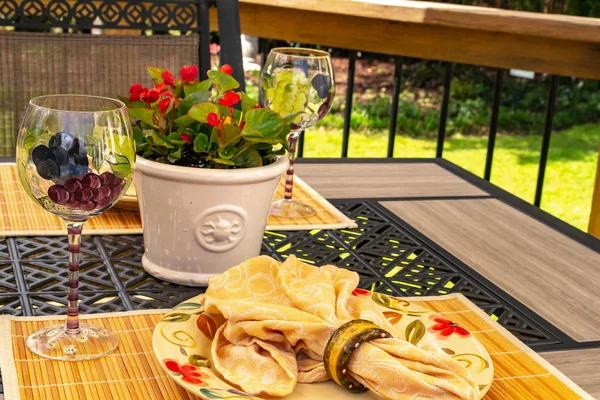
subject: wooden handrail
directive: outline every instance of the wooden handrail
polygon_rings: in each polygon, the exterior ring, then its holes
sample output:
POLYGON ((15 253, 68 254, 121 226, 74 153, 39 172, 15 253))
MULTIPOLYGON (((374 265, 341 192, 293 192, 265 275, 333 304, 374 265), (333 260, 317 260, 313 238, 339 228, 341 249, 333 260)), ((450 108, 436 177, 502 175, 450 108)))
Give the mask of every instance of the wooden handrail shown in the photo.
POLYGON ((240 8, 242 33, 254 36, 373 52, 502 68, 517 68, 547 73, 584 78, 600 79, 600 19, 499 10, 488 8, 399 0, 240 0, 240 8))
POLYGON ((570 40, 600 43, 600 19, 549 14, 505 10, 486 7, 467 6, 409 0, 326 0, 240 0, 241 3, 311 11, 317 11, 323 13, 352 16, 358 16, 381 20, 442 26, 455 28, 525 35, 534 35, 551 39, 570 40))

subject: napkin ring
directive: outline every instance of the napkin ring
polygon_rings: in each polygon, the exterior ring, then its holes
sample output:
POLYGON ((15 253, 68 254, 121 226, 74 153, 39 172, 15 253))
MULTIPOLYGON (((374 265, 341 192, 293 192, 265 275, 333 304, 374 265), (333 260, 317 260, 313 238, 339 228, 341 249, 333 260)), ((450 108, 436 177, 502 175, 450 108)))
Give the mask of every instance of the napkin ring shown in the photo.
POLYGON ((347 366, 352 354, 362 343, 381 338, 393 338, 391 334, 370 321, 360 319, 356 319, 348 322, 339 327, 330 338, 326 346, 324 356, 324 365, 327 372, 332 379, 340 386, 347 389, 352 392, 359 393, 369 390, 365 386, 360 383, 350 375, 347 366))

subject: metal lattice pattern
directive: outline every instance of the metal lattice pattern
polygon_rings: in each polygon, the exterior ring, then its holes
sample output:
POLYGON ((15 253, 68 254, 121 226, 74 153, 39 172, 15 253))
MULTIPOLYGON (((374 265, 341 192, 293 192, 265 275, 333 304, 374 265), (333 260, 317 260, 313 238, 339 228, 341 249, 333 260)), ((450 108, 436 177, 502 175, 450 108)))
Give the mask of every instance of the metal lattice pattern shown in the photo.
POLYGON ((131 29, 161 31, 173 30, 186 31, 199 31, 197 20, 199 3, 209 4, 209 1, 195 0, 148 1, 132 0, 123 1, 113 0, 55 0, 51 1, 37 0, 0 0, 0 25, 28 28, 37 27, 41 29, 53 27, 69 28, 87 30, 94 28, 107 29, 131 29))
MULTIPOLYGON (((456 292, 462 293, 528 345, 561 345, 561 339, 527 316, 530 311, 512 307, 496 288, 482 284, 461 267, 443 258, 434 246, 417 239, 404 227, 367 202, 348 201, 335 203, 343 212, 358 222, 359 228, 354 230, 320 231, 266 232, 262 252, 282 260, 293 253, 305 262, 317 265, 333 264, 356 271, 361 277, 360 287, 399 296, 439 295, 456 292)), ((150 308, 170 308, 185 300, 202 292, 204 288, 190 288, 158 280, 144 272, 140 261, 144 250, 141 235, 85 237, 82 244, 82 261, 80 279, 81 308, 83 313, 108 312, 150 308)), ((67 237, 32 237, 28 238, 11 238, 0 240, 0 312, 18 315, 45 315, 64 314, 66 305, 67 255, 67 237)))

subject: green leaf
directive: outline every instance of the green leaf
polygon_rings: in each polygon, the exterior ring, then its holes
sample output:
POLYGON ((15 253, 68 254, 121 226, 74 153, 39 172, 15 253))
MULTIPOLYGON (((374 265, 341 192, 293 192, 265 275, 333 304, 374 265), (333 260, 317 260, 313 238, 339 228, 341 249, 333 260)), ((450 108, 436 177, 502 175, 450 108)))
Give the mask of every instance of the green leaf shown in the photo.
POLYGON ((187 96, 193 93, 201 91, 206 91, 210 92, 213 83, 212 81, 208 79, 191 85, 187 85, 189 84, 184 85, 184 92, 186 96, 187 96))
POLYGON ((151 136, 153 141, 155 145, 165 147, 169 149, 173 149, 175 146, 168 141, 167 138, 153 131, 152 130, 151 136))
POLYGON ((425 325, 421 321, 417 319, 412 322, 406 327, 405 334, 405 340, 409 341, 412 345, 417 345, 424 336, 426 332, 425 325))
POLYGON ((222 159, 230 160, 235 156, 235 152, 231 149, 233 148, 224 148, 218 150, 219 157, 222 159))
POLYGON ((199 303, 190 302, 184 302, 174 307, 174 309, 181 310, 193 310, 204 307, 199 303))
POLYGON ((190 108, 188 112, 188 116, 193 119, 200 122, 206 123, 208 114, 213 113, 219 114, 219 109, 217 105, 213 103, 207 102, 196 104, 190 108))
POLYGON ((185 115, 194 104, 202 103, 207 101, 211 98, 211 93, 207 91, 198 91, 192 93, 188 95, 182 100, 180 105, 177 110, 178 116, 185 115))
POLYGON ((163 322, 184 322, 190 319, 191 315, 190 314, 182 313, 172 313, 163 317, 160 321, 163 322))
POLYGON ((220 93, 222 94, 226 92, 239 87, 239 83, 230 75, 219 71, 212 70, 207 73, 210 79, 215 85, 220 93))
POLYGON ((390 308, 391 304, 391 302, 390 298, 386 295, 381 293, 375 292, 373 292, 371 296, 372 299, 375 303, 385 307, 390 308))
POLYGON ((219 158, 213 158, 213 160, 214 162, 219 164, 231 166, 235 165, 235 163, 233 161, 219 158))
POLYGON ((177 145, 182 145, 188 142, 185 142, 187 141, 181 139, 181 136, 179 132, 172 132, 167 136, 167 140, 171 143, 177 145))
POLYGON ((153 117, 154 117, 154 110, 147 108, 131 108, 127 111, 131 117, 138 119, 147 124, 151 126, 156 127, 153 117))
MULTIPOLYGON (((111 153, 115 155, 115 157, 122 156, 129 160, 129 164, 133 164, 135 157, 135 145, 129 136, 107 132, 111 132, 107 127, 105 137, 105 145, 111 153)), ((101 150, 102 136, 96 139, 99 141, 93 147, 97 147, 97 153, 92 155, 93 160, 97 161, 101 160, 100 154, 101 150)))
POLYGON ((174 162, 180 159, 181 159, 181 155, 182 147, 179 147, 171 152, 168 157, 171 162, 174 162))
POLYGON ((156 85, 157 85, 163 82, 162 73, 166 70, 161 68, 149 66, 148 65, 147 69, 152 78, 156 85))
POLYGON ((195 354, 189 356, 188 361, 189 364, 199 367, 202 367, 211 368, 211 363, 209 359, 205 357, 200 355, 195 354))
POLYGON ((241 167, 247 168, 252 167, 258 167, 263 165, 261 157, 259 153, 256 149, 250 148, 241 153, 236 157, 233 160, 236 166, 241 167))
POLYGON ((273 145, 276 145, 281 143, 280 139, 277 137, 265 137, 261 136, 243 135, 244 139, 246 142, 255 143, 261 143, 273 145))
POLYGON ((266 91, 268 89, 273 87, 273 79, 271 75, 267 73, 263 73, 262 77, 261 78, 261 84, 263 88, 266 91))
POLYGON ((209 143, 211 144, 215 144, 218 143, 218 129, 215 127, 213 127, 211 131, 209 143))
POLYGON ((298 111, 287 115, 284 117, 283 118, 285 124, 288 124, 294 121, 298 115, 300 115, 304 113, 300 111, 298 111))
POLYGON ((133 160, 129 160, 128 158, 124 156, 119 154, 115 154, 115 162, 108 161, 115 176, 119 178, 127 178, 133 172, 132 163, 133 160))
POLYGON ((206 151, 208 147, 208 136, 202 133, 198 133, 198 134, 195 138, 193 143, 193 147, 194 151, 198 153, 206 151))
POLYGON ((243 129, 244 135, 248 135, 258 137, 258 136, 271 137, 277 136, 283 128, 284 124, 283 120, 279 115, 279 114, 273 111, 265 109, 252 109, 246 113, 245 119, 246 123, 243 129))
POLYGON ((146 138, 141 128, 137 127, 133 127, 133 131, 134 139, 135 143, 138 144, 147 143, 146 138))
POLYGON ((242 135, 241 131, 238 127, 231 125, 225 125, 223 129, 218 131, 218 142, 219 148, 224 148, 237 143, 241 139, 242 135))
POLYGON ((213 392, 213 389, 204 388, 200 388, 202 389, 199 389, 199 393, 204 397, 211 399, 223 399, 224 397, 217 394, 213 392))
POLYGON ((186 114, 173 120, 177 127, 179 132, 181 132, 187 128, 189 126, 197 122, 197 121, 191 118, 186 114))
POLYGON ((242 111, 245 112, 252 109, 259 103, 256 101, 245 93, 241 92, 240 95, 241 95, 242 111))
POLYGON ((143 107, 146 105, 141 100, 137 100, 132 102, 129 102, 129 97, 123 96, 118 96, 119 100, 120 100, 129 108, 138 108, 143 107))
POLYGON ((25 137, 24 144, 24 148, 27 150, 31 149, 35 144, 40 136, 41 136, 46 132, 40 128, 35 128, 28 131, 25 137))

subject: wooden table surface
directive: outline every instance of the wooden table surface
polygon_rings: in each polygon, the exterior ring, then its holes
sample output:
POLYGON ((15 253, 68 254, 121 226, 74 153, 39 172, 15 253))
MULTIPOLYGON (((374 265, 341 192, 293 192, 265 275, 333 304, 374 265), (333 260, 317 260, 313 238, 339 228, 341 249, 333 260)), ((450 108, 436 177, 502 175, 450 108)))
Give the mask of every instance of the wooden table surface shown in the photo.
POLYGON ((374 199, 466 264, 478 272, 574 339, 578 342, 588 342, 588 348, 540 353, 550 362, 593 396, 600 398, 600 274, 600 253, 559 232, 548 224, 521 211, 451 172, 443 166, 433 162, 389 163, 366 162, 341 164, 338 159, 338 163, 301 163, 297 165, 297 174, 326 198, 369 198, 374 199))

